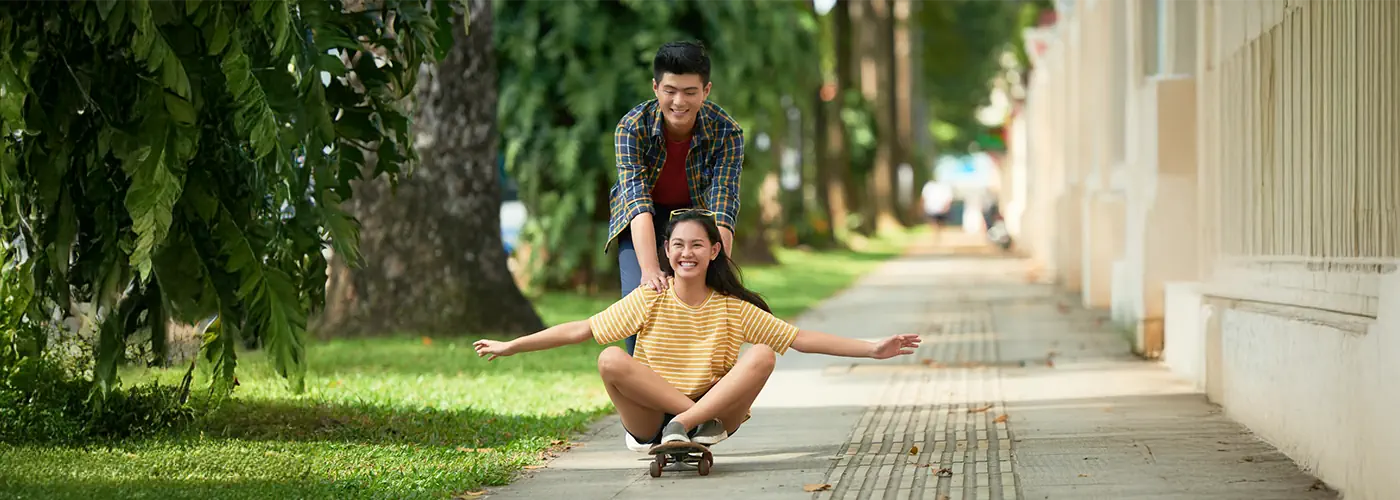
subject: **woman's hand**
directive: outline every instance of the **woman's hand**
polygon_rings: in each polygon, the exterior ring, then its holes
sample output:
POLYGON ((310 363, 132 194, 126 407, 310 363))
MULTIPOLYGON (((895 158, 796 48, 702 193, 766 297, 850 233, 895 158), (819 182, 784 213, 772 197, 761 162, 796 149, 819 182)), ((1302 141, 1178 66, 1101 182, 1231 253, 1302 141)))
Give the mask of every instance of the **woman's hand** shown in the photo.
POLYGON ((905 355, 912 354, 921 342, 921 337, 917 334, 898 334, 877 342, 871 350, 870 357, 874 359, 885 359, 900 355, 905 355))
POLYGON ((492 340, 482 339, 475 342, 473 346, 479 357, 490 356, 487 361, 491 361, 499 357, 509 356, 515 353, 515 349, 510 342, 504 342, 492 340))

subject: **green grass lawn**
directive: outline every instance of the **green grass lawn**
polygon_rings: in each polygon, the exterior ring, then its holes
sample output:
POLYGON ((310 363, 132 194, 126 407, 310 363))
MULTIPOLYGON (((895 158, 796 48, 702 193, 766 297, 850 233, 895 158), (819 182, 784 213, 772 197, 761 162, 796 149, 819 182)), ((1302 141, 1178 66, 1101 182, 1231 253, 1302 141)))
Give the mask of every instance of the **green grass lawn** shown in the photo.
MULTIPOLYGON (((569 437, 612 409, 595 371, 595 357, 602 347, 590 343, 499 359, 489 364, 475 356, 469 344, 477 338, 465 332, 462 337, 426 339, 418 336, 320 342, 309 346, 308 390, 302 395, 291 394, 258 352, 240 354, 239 385, 232 400, 180 433, 95 445, 66 447, 0 444, 0 497, 37 498, 230 498, 442 498, 509 482, 516 472, 564 446, 569 437)), ((862 252, 811 252, 779 250, 783 265, 745 268, 746 282, 769 300, 778 315, 788 319, 836 292, 896 253, 920 231, 880 239, 862 252)), ((555 293, 534 301, 547 324, 585 318, 618 298, 555 293)), ((128 385, 153 379, 177 384, 183 369, 123 372, 128 385)), ((196 379, 196 387, 207 387, 207 379, 196 379)))

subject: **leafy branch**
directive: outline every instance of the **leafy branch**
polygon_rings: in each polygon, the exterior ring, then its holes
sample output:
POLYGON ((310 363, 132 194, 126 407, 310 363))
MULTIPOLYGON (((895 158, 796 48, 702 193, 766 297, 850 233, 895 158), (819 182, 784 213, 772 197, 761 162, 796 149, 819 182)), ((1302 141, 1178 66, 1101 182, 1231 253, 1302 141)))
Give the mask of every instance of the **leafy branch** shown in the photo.
POLYGON ((69 2, 9 2, 0 4, 0 214, 0 287, 6 297, 0 304, 0 370, 54 354, 51 339, 69 344, 88 334, 96 340, 92 378, 100 396, 118 385, 117 365, 132 361, 126 347, 146 331, 157 356, 148 362, 164 364, 166 323, 212 324, 201 347, 215 374, 211 391, 231 390, 239 344, 268 348, 276 370, 298 391, 304 389, 306 319, 323 302, 326 247, 351 260, 358 259, 358 223, 339 208, 354 181, 383 173, 393 176, 415 161, 402 101, 411 94, 419 64, 435 62, 442 40, 437 21, 454 4, 441 0, 381 0, 369 11, 338 0, 260 0, 255 2, 82 0, 69 2), (362 145, 376 144, 379 168, 367 174, 362 145))

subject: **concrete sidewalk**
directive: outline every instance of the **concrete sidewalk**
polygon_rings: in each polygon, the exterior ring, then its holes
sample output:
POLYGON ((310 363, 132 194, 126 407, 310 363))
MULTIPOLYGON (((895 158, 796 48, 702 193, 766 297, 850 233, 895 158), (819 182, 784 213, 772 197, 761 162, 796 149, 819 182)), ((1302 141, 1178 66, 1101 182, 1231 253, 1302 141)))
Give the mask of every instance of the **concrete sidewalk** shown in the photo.
POLYGON ((648 476, 648 456, 626 450, 616 417, 602 420, 569 451, 506 487, 491 488, 486 498, 674 498, 1082 499, 1297 499, 1336 498, 1336 494, 1235 423, 1159 365, 1131 357, 1127 343, 1100 314, 1078 308, 1073 298, 1045 285, 1025 284, 1025 262, 976 252, 949 252, 925 247, 883 267, 797 320, 801 327, 872 340, 901 332, 925 333, 924 344, 914 356, 882 361, 790 353, 782 357, 750 420, 734 437, 714 447, 715 465, 709 477, 699 477, 692 468, 665 472, 659 479, 648 476))

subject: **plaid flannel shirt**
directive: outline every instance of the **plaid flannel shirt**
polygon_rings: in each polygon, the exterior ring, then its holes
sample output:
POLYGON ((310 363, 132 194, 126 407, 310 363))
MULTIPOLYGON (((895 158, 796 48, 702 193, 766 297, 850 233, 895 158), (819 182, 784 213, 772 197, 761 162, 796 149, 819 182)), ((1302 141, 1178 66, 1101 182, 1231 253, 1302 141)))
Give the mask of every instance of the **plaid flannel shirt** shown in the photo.
MULTIPOLYGON (((610 190, 610 212, 609 235, 604 251, 609 251, 634 218, 641 213, 655 213, 651 192, 666 160, 666 151, 662 116, 657 100, 653 99, 636 106, 619 121, 615 133, 615 150, 618 178, 610 190)), ((707 100, 699 111, 686 165, 688 184, 697 206, 716 212, 716 224, 733 232, 739 211, 739 182, 744 152, 743 129, 722 108, 707 100)))

